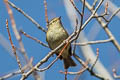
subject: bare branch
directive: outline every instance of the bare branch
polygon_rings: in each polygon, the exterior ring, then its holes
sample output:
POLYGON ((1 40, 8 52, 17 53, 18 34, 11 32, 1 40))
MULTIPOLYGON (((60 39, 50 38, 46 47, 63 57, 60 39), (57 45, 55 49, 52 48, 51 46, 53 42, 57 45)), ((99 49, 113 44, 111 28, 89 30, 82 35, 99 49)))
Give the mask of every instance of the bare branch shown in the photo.
MULTIPOLYGON (((78 28, 78 19, 76 17, 76 21, 75 32, 76 32, 78 28)), ((75 53, 76 45, 74 45, 73 50, 74 54, 75 53)), ((75 44, 77 41, 78 40, 75 40, 75 44)))
POLYGON ((104 11, 107 15, 108 9, 108 2, 107 2, 105 7, 105 11, 104 11))
POLYGON ((115 16, 120 10, 120 8, 114 12, 108 21, 108 24, 107 22, 106 26, 110 23, 113 18, 114 16, 115 18, 115 16))
MULTIPOLYGON (((105 31, 109 38, 112 39, 112 42, 119 52, 120 50, 120 46, 118 42, 115 38, 114 36, 108 28, 108 25, 107 27, 106 23, 103 22, 101 18, 97 18, 97 20, 101 26, 105 31)), ((92 10, 90 5, 86 0, 86 6, 91 12, 92 13, 95 11, 93 10, 92 10)), ((97 12, 95 15, 96 16, 98 16, 97 12)), ((82 2, 84 1, 82 0, 81 0, 82 2)))
MULTIPOLYGON (((4 0, 4 2, 8 11, 8 13, 10 17, 11 22, 13 31, 17 40, 18 40, 20 48, 20 50, 22 53, 27 63, 29 62, 29 59, 26 52, 24 48, 24 46, 22 42, 21 37, 16 27, 16 25, 13 15, 11 8, 9 7, 8 0, 4 0)), ((36 79, 37 79, 36 76, 37 75, 38 75, 37 72, 32 72, 35 73, 36 73, 36 75, 35 75, 33 74, 35 78, 36 79)), ((32 68, 32 63, 31 66, 32 68)), ((22 71, 22 73, 23 73, 23 72, 22 71)), ((23 75, 24 77, 24 74, 23 75)))
MULTIPOLYGON (((80 71, 76 72, 67 72, 67 74, 72 75, 80 75, 88 69, 86 68, 82 68, 80 71)), ((65 72, 61 71, 60 72, 60 73, 65 74, 65 72)))
MULTIPOLYGON (((86 3, 85 0, 82 1, 84 1, 83 4, 82 13, 80 13, 79 9, 77 8, 73 2, 73 0, 69 0, 71 1, 71 3, 75 9, 79 14, 80 15, 81 15, 81 22, 80 29, 77 29, 78 24, 78 20, 76 18, 76 30, 71 34, 73 35, 70 35, 68 39, 67 39, 62 43, 55 49, 50 52, 41 60, 34 66, 32 66, 32 63, 29 68, 31 67, 32 68, 25 73, 23 71, 24 75, 21 78, 21 80, 24 80, 25 79, 31 74, 35 71, 39 71, 41 72, 49 69, 59 58, 67 45, 73 41, 77 40, 78 37, 80 33, 90 21, 94 18, 96 18, 103 27, 104 31, 105 30, 109 37, 109 39, 104 40, 92 41, 84 43, 72 43, 76 46, 77 45, 82 45, 95 44, 102 43, 111 42, 116 46, 119 51, 120 51, 120 47, 118 43, 112 34, 109 30, 107 26, 110 22, 112 18, 112 16, 108 22, 104 17, 106 14, 105 14, 98 16, 96 12, 97 12, 98 9, 101 5, 104 0, 100 0, 100 1, 95 9, 96 10, 91 10, 92 14, 91 15, 88 19, 88 21, 87 19, 83 25, 83 22, 84 10, 86 6, 85 7, 86 3), (42 69, 39 69, 39 68, 43 63, 47 62, 49 58, 53 55, 55 51, 59 49, 59 48, 64 45, 65 45, 64 47, 56 58, 56 59, 51 62, 48 66, 42 69), (109 23, 105 24, 101 19, 101 23, 100 21, 101 17, 107 22, 109 23)), ((40 27, 40 25, 33 19, 24 12, 19 8, 17 7, 12 3, 6 0, 3 0, 7 2, 5 3, 8 10, 8 14, 9 13, 12 25, 14 27, 13 29, 17 39, 19 42, 20 47, 20 51, 21 51, 26 54, 25 50, 21 40, 21 36, 20 35, 16 28, 16 26, 13 16, 13 14, 9 12, 11 11, 12 13, 12 11, 9 7, 10 4, 14 8, 21 13, 35 24, 40 29, 44 31, 42 32, 47 32, 43 29, 45 28, 40 27), (6 3, 9 3, 9 6, 8 4, 6 3)), ((93 70, 94 67, 98 59, 98 53, 99 53, 97 49, 97 56, 95 61, 91 68, 75 54, 73 54, 75 58, 76 59, 78 60, 81 65, 82 63, 83 69, 79 70, 81 71, 75 72, 68 72, 66 73, 65 71, 65 79, 67 79, 67 74, 80 74, 84 72, 86 70, 87 70, 91 73, 90 74, 100 79, 105 80, 104 76, 102 76, 98 74, 96 74, 93 70)), ((46 47, 47 47, 49 46, 45 44, 33 37, 32 37, 24 32, 22 31, 21 33, 25 35, 27 37, 32 39, 33 40, 34 40, 42 45, 46 47)), ((46 0, 44 0, 45 12, 45 14, 47 25, 49 24, 47 12, 47 5, 46 0)), ((107 13, 108 5, 107 3, 105 10, 105 13, 107 13)), ((93 3, 93 7, 95 7, 96 3, 97 3, 97 0, 95 0, 96 2, 93 3)), ((30 60, 26 57, 27 62, 30 60)), ((116 12, 114 16, 120 11, 116 12)), ((21 67, 20 70, 23 70, 21 67)), ((75 48, 74 46, 74 50, 75 52, 75 48)), ((11 46, 13 44, 12 42, 11 46)), ((14 45, 13 47, 15 48, 14 45)), ((28 55, 24 55, 26 56, 28 55)), ((17 72, 16 73, 17 75, 17 72)))
POLYGON ((98 16, 95 15, 94 18, 99 18, 99 17, 103 18, 106 22, 110 22, 104 17, 107 15, 108 15, 108 1, 106 4, 104 13, 98 16))
POLYGON ((20 70, 22 74, 25 72, 22 70, 22 66, 18 56, 17 55, 16 50, 14 46, 12 41, 11 36, 8 25, 8 20, 6 20, 6 27, 8 32, 9 38, 12 48, 12 50, 16 58, 16 60, 18 64, 20 70))
MULTIPOLYGON (((83 2, 82 12, 82 16, 81 17, 83 18, 85 9, 85 0, 83 2)), ((81 24, 83 24, 83 19, 82 19, 80 20, 82 21, 81 24)))
MULTIPOLYGON (((103 0, 101 0, 94 11, 93 12, 90 17, 86 20, 84 24, 80 26, 80 30, 79 28, 78 33, 75 38, 77 39, 80 33, 91 20, 94 16, 101 4, 102 4, 103 0)), ((84 10, 85 0, 84 1, 83 10, 83 14, 84 12, 84 10)), ((82 16, 81 15, 81 17, 82 17, 82 16)), ((83 21, 83 18, 82 19, 83 21)), ((76 30, 76 32, 77 32, 77 31, 76 30)))
POLYGON ((12 11, 8 4, 8 0, 4 0, 4 2, 8 11, 8 13, 10 17, 11 22, 13 31, 17 40, 19 41, 19 45, 23 55, 24 55, 24 57, 28 63, 28 58, 24 48, 24 46, 21 40, 21 36, 19 34, 18 30, 17 30, 15 21, 13 15, 12 11))
MULTIPOLYGON (((67 45, 69 44, 67 43, 72 43, 70 42, 74 40, 75 39, 71 40, 70 39, 74 36, 75 36, 75 32, 74 34, 70 35, 67 39, 62 42, 64 43, 62 43, 56 48, 50 52, 39 62, 31 69, 26 73, 25 72, 24 76, 21 76, 23 77, 19 80, 24 80, 25 79, 34 71, 38 68, 39 68, 39 65, 40 67, 43 63, 47 62, 47 61, 54 53, 56 51, 61 47, 67 42, 66 46, 67 45), (68 42, 69 39, 71 41, 68 42)), ((53 60, 53 62, 52 65, 54 62, 53 60)), ((60 53, 59 55, 61 55, 60 53)))
POLYGON ((75 9, 78 13, 78 14, 82 16, 82 14, 81 13, 75 5, 73 1, 74 0, 70 0, 71 3, 75 9))
POLYGON ((99 48, 97 48, 96 52, 97 54, 96 59, 94 63, 91 68, 92 72, 93 70, 93 69, 98 60, 99 54, 99 48))
POLYGON ((46 0, 44 0, 44 4, 45 10, 45 19, 47 24, 47 28, 48 28, 49 22, 47 12, 47 4, 46 0))
POLYGON ((91 15, 82 26, 81 28, 83 31, 84 27, 89 23, 87 22, 90 22, 92 18, 93 18, 101 4, 102 4, 103 0, 100 0, 100 1, 96 8, 92 13, 91 15))
POLYGON ((46 31, 42 26, 41 28, 40 24, 38 24, 35 20, 22 10, 16 6, 16 5, 9 1, 8 0, 8 4, 14 8, 15 9, 22 14, 34 24, 38 27, 37 28, 41 30, 46 33, 46 31))
POLYGON ((45 47, 49 48, 49 46, 36 38, 33 37, 29 35, 25 32, 24 33, 21 29, 20 32, 21 33, 27 37, 35 41, 45 47))
POLYGON ((89 71, 91 75, 96 77, 102 80, 107 80, 107 79, 100 75, 95 73, 90 69, 92 68, 87 67, 89 66, 85 64, 85 62, 80 59, 79 56, 78 56, 75 54, 73 54, 74 58, 84 67, 86 67, 88 71, 89 71))
MULTIPOLYGON (((85 0, 84 0, 82 9, 82 13, 80 14, 81 18, 81 21, 79 30, 76 38, 75 43, 77 42, 77 39, 82 29, 83 21, 84 12, 85 8, 85 0)), ((76 19, 76 27, 75 31, 77 31, 78 21, 77 17, 76 19)), ((77 8, 76 7, 71 0, 70 0, 76 10, 77 12, 77 8)), ((75 53, 76 46, 75 44, 73 51, 75 53)))
MULTIPOLYGON (((76 75, 80 75, 87 70, 87 66, 85 66, 77 72, 66 72, 68 73, 61 71, 59 72, 63 74, 76 75)), ((85 65, 88 65, 88 61, 87 62, 86 60, 85 65)))
POLYGON ((71 43, 74 45, 85 46, 86 45, 97 44, 110 42, 113 40, 111 39, 105 39, 107 40, 103 40, 91 41, 83 43, 71 43))

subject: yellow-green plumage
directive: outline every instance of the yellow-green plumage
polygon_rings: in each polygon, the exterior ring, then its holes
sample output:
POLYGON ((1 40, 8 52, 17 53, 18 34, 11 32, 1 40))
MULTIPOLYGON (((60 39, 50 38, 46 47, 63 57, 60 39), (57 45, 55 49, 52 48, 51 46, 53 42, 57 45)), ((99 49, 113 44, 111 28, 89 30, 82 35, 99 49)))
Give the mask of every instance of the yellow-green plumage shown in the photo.
MULTIPOLYGON (((48 43, 48 44, 52 50, 54 49, 61 44, 64 40, 68 38, 69 36, 65 29, 64 29, 60 19, 60 17, 56 17, 58 18, 54 18, 49 22, 48 29, 48 30, 46 34, 46 40, 48 43)), ((68 46, 63 52, 60 58, 63 59, 64 63, 64 65, 65 69, 69 68, 71 66, 76 66, 75 62, 72 60, 71 55, 71 45, 69 44, 68 46)), ((57 51, 55 53, 58 55, 59 54, 63 47, 62 47, 57 51)))

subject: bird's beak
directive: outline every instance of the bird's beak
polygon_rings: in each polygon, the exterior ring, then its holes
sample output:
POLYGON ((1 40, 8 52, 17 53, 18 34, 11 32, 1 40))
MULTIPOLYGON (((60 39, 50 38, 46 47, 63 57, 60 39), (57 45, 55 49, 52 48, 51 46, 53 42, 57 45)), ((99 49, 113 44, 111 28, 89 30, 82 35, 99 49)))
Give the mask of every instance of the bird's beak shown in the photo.
POLYGON ((60 21, 61 17, 61 15, 59 18, 60 21))

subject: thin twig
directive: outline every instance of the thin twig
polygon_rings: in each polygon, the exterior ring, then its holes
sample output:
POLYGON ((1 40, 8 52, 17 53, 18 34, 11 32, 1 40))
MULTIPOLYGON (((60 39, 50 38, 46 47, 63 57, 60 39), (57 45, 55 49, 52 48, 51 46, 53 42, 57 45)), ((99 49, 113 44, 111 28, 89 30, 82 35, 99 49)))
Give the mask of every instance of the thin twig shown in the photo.
POLYGON ((17 55, 16 50, 14 46, 12 41, 11 36, 8 25, 8 20, 6 20, 6 26, 9 37, 10 42, 12 47, 12 50, 15 56, 20 70, 23 75, 24 71, 22 70, 22 66, 18 56, 17 55))
MULTIPOLYGON (((80 71, 76 72, 67 72, 67 74, 72 75, 80 75, 88 69, 86 68, 82 68, 80 71)), ((61 71, 60 72, 60 73, 65 74, 65 72, 61 71)))
POLYGON ((108 2, 107 2, 105 7, 105 11, 104 11, 107 15, 108 13, 108 2))
POLYGON ((98 16, 94 16, 93 18, 97 18, 101 17, 102 18, 107 22, 110 22, 103 16, 109 15, 105 13, 106 14, 102 14, 98 16))
MULTIPOLYGON (((80 23, 80 27, 77 35, 77 38, 78 38, 78 36, 79 36, 82 29, 82 25, 83 25, 84 10, 85 10, 85 0, 84 0, 83 7, 82 7, 82 12, 80 16, 81 16, 81 23, 80 23)), ((73 51, 75 53, 76 45, 74 47, 73 51)), ((77 42, 77 39, 75 40, 75 44, 77 42)), ((77 24, 78 27, 78 22, 75 23, 77 24)), ((77 29, 76 29, 77 32, 77 29)), ((74 5, 75 6, 75 5, 74 5)), ((74 8, 75 8, 75 7, 74 8)), ((77 10, 76 10, 77 11, 77 10)))
MULTIPOLYGON (((93 18, 97 18, 101 17, 104 18, 104 16, 109 15, 107 13, 103 13, 103 14, 96 16, 97 15, 93 16, 93 18)), ((106 22, 108 22, 107 19, 106 22)))
MULTIPOLYGON (((77 39, 79 37, 81 30, 82 32, 83 20, 85 7, 85 0, 84 0, 82 8, 82 13, 81 18, 81 22, 78 34, 77 35, 77 39)), ((89 18, 90 18, 90 17, 89 16, 89 18)), ((92 20, 92 17, 91 18, 92 20)))
POLYGON ((104 13, 98 16, 95 15, 94 18, 99 18, 99 17, 103 18, 106 22, 110 22, 104 17, 107 15, 108 15, 108 1, 106 4, 104 13))
POLYGON ((76 20, 75 31, 77 31, 78 27, 78 20, 76 16, 76 20))
POLYGON ((49 46, 36 38, 33 37, 29 35, 25 32, 24 33, 21 29, 20 32, 21 33, 27 37, 35 41, 45 47, 49 48, 49 46))
POLYGON ((78 13, 78 14, 82 16, 82 14, 81 13, 75 5, 73 1, 74 0, 70 0, 71 3, 75 9, 78 13))
MULTIPOLYGON (((84 15, 85 7, 85 0, 84 0, 82 8, 82 17, 81 15, 82 19, 84 15)), ((82 20, 81 24, 83 24, 83 19, 82 20)))
MULTIPOLYGON (((77 72, 66 72, 68 73, 61 71, 59 72, 63 74, 76 75, 80 75, 87 70, 87 67, 85 66, 77 72)), ((87 62, 86 60, 85 65, 88 65, 88 61, 87 62)))
POLYGON ((91 68, 92 72, 93 70, 93 69, 96 64, 98 60, 99 54, 99 48, 97 48, 96 53, 97 54, 96 59, 94 63, 91 68))
POLYGON ((97 44, 110 42, 113 40, 111 39, 105 39, 107 40, 102 40, 92 41, 81 43, 71 43, 74 45, 85 46, 86 45, 97 44))
MULTIPOLYGON (((78 19, 76 17, 76 21, 75 32, 76 32, 78 28, 78 19)), ((75 53, 76 45, 74 45, 73 49, 73 53, 75 53)), ((78 40, 75 40, 75 44, 77 41, 78 40)))
POLYGON ((46 33, 46 31, 42 26, 41 28, 40 24, 36 23, 38 22, 36 21, 30 16, 21 9, 14 4, 12 2, 8 1, 8 4, 14 8, 15 9, 22 14, 34 24, 38 27, 37 28, 41 30, 46 33))
POLYGON ((115 18, 115 16, 119 11, 120 13, 120 7, 119 9, 115 11, 108 21, 109 22, 105 25, 108 25, 111 21, 113 18, 114 16, 115 18))
POLYGON ((45 10, 45 18, 47 25, 46 25, 48 29, 49 22, 47 12, 47 4, 46 0, 44 0, 44 4, 45 10))

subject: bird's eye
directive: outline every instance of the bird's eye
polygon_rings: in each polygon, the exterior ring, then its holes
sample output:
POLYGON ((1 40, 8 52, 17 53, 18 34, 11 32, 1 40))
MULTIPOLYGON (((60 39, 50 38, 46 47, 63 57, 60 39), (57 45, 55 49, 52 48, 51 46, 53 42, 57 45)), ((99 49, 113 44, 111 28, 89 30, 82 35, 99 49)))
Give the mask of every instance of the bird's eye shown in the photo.
POLYGON ((53 23, 57 21, 55 20, 54 20, 53 23))

